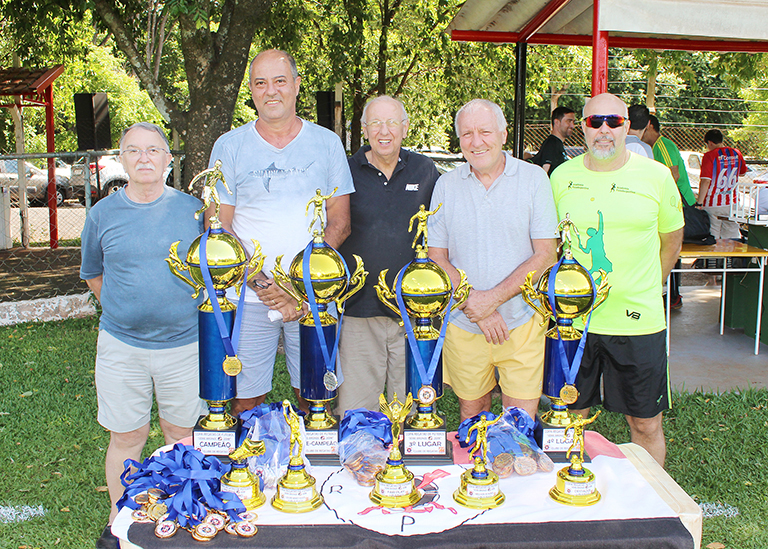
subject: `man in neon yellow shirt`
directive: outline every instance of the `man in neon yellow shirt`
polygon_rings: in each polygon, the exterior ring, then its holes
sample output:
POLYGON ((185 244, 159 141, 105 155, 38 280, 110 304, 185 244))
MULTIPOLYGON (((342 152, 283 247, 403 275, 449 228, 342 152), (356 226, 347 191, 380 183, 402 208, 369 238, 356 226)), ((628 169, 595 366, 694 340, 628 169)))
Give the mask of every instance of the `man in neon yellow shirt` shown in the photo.
POLYGON ((579 242, 572 249, 575 258, 591 271, 608 266, 608 279, 611 289, 607 299, 592 315, 584 354, 577 380, 580 397, 571 409, 587 416, 590 407, 602 403, 607 410, 624 414, 630 427, 632 441, 642 446, 663 466, 666 453, 661 414, 669 407, 670 398, 665 338, 666 325, 661 295, 662 285, 677 259, 681 248, 684 222, 681 199, 670 170, 657 162, 630 153, 625 147, 628 125, 626 104, 612 94, 601 94, 588 101, 584 108, 583 128, 588 152, 561 165, 552 176, 551 181, 559 219, 569 216, 579 230, 579 242), (601 377, 605 389, 600 397, 601 377))

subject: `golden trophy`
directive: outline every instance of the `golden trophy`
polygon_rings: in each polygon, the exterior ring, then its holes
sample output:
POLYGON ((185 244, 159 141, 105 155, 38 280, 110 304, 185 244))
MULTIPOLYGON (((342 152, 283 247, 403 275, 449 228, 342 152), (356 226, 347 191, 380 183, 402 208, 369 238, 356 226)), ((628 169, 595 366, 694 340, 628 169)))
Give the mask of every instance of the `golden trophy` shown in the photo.
POLYGON ((327 412, 326 404, 336 396, 339 382, 335 372, 339 337, 339 325, 342 320, 345 301, 363 287, 367 275, 360 257, 355 255, 356 269, 351 275, 341 254, 324 241, 323 203, 334 194, 322 195, 319 188, 307 205, 307 213, 312 205, 315 212, 308 230, 314 237, 304 250, 293 258, 288 275, 281 266, 282 256, 276 258, 275 266, 272 272, 275 282, 298 302, 297 310, 301 310, 303 302, 309 302, 309 312, 299 319, 300 329, 300 395, 310 403, 310 411, 305 420, 307 431, 307 454, 314 463, 338 463, 338 419, 327 412), (330 302, 335 302, 339 315, 338 321, 326 310, 330 302), (312 229, 317 221, 320 225, 320 230, 312 229))
POLYGON ((412 408, 413 400, 412 396, 409 392, 404 405, 399 401, 395 393, 392 402, 388 403, 382 393, 379 398, 381 411, 389 418, 392 424, 392 447, 384 469, 376 474, 376 479, 374 487, 369 496, 372 502, 382 507, 391 508, 402 508, 414 505, 421 499, 421 495, 414 483, 414 475, 405 467, 399 447, 399 437, 401 430, 401 425, 412 408))
POLYGON ((440 210, 441 204, 433 211, 428 211, 423 204, 417 213, 410 219, 409 232, 413 231, 413 224, 417 222, 416 233, 412 246, 416 251, 415 259, 403 267, 397 275, 391 289, 386 282, 387 269, 381 271, 375 289, 380 301, 399 316, 406 332, 406 392, 416 396, 416 413, 408 419, 404 434, 404 453, 409 462, 440 463, 452 464, 452 445, 447 442, 445 427, 445 417, 437 411, 436 402, 443 394, 442 357, 442 346, 447 325, 446 315, 467 299, 471 288, 463 271, 459 270, 461 280, 455 291, 447 274, 438 264, 428 258, 427 218, 440 210), (432 325, 438 318, 442 327, 439 331, 432 325), (419 236, 423 236, 423 244, 418 244, 419 236))
POLYGON ((249 512, 264 504, 266 498, 261 491, 258 478, 248 469, 247 462, 248 457, 260 455, 265 452, 265 446, 263 441, 255 441, 247 437, 240 446, 229 454, 231 462, 231 470, 221 477, 221 491, 235 493, 249 512))
POLYGON ((570 459, 570 465, 557 472, 556 484, 549 492, 550 497, 560 503, 575 506, 588 506, 596 503, 602 498, 595 485, 595 474, 583 467, 584 457, 584 426, 594 422, 601 412, 599 411, 588 420, 576 414, 570 414, 571 423, 566 427, 566 431, 573 429, 573 442, 566 452, 566 457, 570 459), (578 452, 574 451, 578 445, 578 452))
POLYGON ((214 202, 216 212, 209 218, 210 228, 190 243, 185 264, 178 255, 179 240, 171 245, 167 262, 172 273, 194 289, 193 298, 197 298, 201 290, 206 289, 208 298, 198 307, 199 345, 199 397, 208 402, 209 414, 200 418, 193 431, 193 447, 206 454, 225 458, 236 445, 239 421, 227 412, 226 403, 236 396, 236 377, 243 367, 237 356, 237 349, 239 337, 240 315, 236 315, 236 306, 225 297, 226 288, 234 286, 241 300, 244 294, 241 287, 246 281, 261 270, 264 259, 259 242, 252 240, 254 251, 249 261, 245 250, 236 237, 224 230, 218 218, 220 205, 216 184, 220 180, 231 195, 221 171, 221 163, 218 159, 213 167, 202 172, 190 182, 190 189, 199 179, 204 179, 203 206, 195 214, 195 220, 214 202), (191 280, 183 275, 188 270, 191 280))
POLYGON ((489 422, 482 412, 480 418, 468 431, 465 442, 469 442, 472 430, 477 430, 475 445, 470 453, 474 458, 474 467, 466 471, 461 475, 459 488, 454 492, 453 497, 456 502, 466 507, 474 509, 488 509, 498 507, 504 503, 505 497, 499 488, 499 476, 487 468, 487 431, 489 427, 499 421, 502 415, 489 422))
POLYGON ((301 419, 293 409, 289 401, 283 400, 283 414, 290 428, 290 445, 289 449, 290 459, 287 472, 278 480, 276 493, 271 500, 271 505, 278 510, 289 513, 301 513, 314 510, 323 504, 324 498, 316 491, 316 479, 307 472, 302 458, 303 444, 301 438, 301 419))
POLYGON ((590 315, 607 297, 610 289, 605 270, 598 269, 599 285, 595 285, 593 275, 572 257, 572 233, 578 238, 578 232, 567 214, 560 224, 562 256, 556 264, 543 272, 535 288, 532 278, 533 273, 528 274, 521 289, 523 298, 543 319, 542 326, 553 317, 556 325, 546 333, 543 392, 551 401, 551 409, 541 416, 541 440, 536 441, 548 455, 556 454, 559 459, 572 442, 566 438, 566 428, 570 423, 568 405, 575 403, 579 394, 575 384, 584 348, 590 315), (573 320, 579 317, 586 323, 583 333, 573 326, 573 320))

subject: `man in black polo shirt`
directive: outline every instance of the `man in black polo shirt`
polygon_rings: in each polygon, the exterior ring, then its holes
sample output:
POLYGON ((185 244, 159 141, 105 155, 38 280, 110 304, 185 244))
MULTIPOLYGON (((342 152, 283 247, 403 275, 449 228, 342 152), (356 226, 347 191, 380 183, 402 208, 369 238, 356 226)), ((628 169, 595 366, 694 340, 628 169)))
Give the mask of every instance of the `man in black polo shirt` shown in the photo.
POLYGON ((557 107, 552 111, 551 120, 551 133, 542 144, 538 153, 532 158, 532 162, 540 166, 550 175, 555 168, 570 158, 565 154, 564 141, 573 133, 575 126, 575 114, 573 110, 567 107, 557 107))
POLYGON ((431 160, 424 156, 401 148, 402 139, 407 135, 408 119, 404 106, 400 101, 386 95, 372 99, 365 107, 362 116, 363 132, 370 145, 362 147, 348 160, 356 191, 350 196, 351 234, 339 248, 349 265, 353 254, 361 256, 369 273, 365 286, 347 302, 341 329, 339 355, 345 382, 339 387, 337 412, 342 414, 347 410, 361 407, 378 411, 378 398, 386 386, 390 401, 395 391, 403 399, 405 388, 405 350, 404 329, 398 325, 399 318, 378 300, 374 287, 382 269, 389 269, 388 283, 392 284, 394 277, 402 267, 413 259, 412 236, 408 231, 409 220, 419 209, 419 205, 429 206, 434 184, 440 175, 431 160))

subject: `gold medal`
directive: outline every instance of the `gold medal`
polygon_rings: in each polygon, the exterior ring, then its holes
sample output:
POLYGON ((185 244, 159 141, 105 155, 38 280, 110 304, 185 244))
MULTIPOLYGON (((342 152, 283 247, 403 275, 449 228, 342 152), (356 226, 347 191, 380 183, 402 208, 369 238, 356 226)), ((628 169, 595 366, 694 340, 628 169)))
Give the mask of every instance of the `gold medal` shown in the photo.
POLYGON ((229 376, 235 376, 239 374, 242 370, 242 363, 237 356, 227 356, 224 360, 222 366, 225 373, 229 376))
POLYGON ((149 501, 149 497, 147 493, 139 493, 141 494, 137 494, 134 498, 135 503, 139 504, 140 505, 146 505, 149 501))
POLYGON ((206 542, 212 540, 218 532, 217 528, 213 524, 202 522, 196 525, 192 533, 192 537, 198 541, 206 542))
POLYGON ((572 404, 576 402, 579 395, 579 393, 575 386, 570 384, 565 384, 561 389, 559 394, 560 398, 564 403, 568 405, 572 404))
POLYGON ((258 529, 253 523, 245 521, 235 524, 235 531, 239 536, 244 537, 252 537, 257 533, 258 529))
POLYGON ((164 520, 166 521, 158 522, 155 528, 155 535, 159 538, 164 539, 169 538, 176 534, 178 528, 178 524, 174 521, 164 520))

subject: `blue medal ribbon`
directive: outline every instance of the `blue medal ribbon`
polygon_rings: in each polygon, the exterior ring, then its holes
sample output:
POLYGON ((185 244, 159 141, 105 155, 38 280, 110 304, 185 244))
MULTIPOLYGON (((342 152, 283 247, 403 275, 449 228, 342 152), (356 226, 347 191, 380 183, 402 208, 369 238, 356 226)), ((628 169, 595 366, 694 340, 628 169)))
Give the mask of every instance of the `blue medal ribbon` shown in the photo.
POLYGON ((218 326, 223 345, 227 356, 236 357, 239 343, 240 327, 243 314, 243 307, 246 290, 246 284, 248 276, 248 269, 247 262, 240 292, 231 338, 228 332, 213 284, 209 269, 207 258, 207 240, 210 234, 210 228, 208 228, 203 235, 200 242, 200 268, 207 292, 211 302, 215 319, 218 326))
MULTIPOLYGON (((335 342, 331 353, 329 353, 323 332, 322 325, 320 320, 319 311, 311 281, 310 266, 310 258, 314 242, 310 241, 303 253, 302 262, 302 277, 317 336, 324 359, 326 372, 335 372, 335 367, 336 355, 338 350, 340 331, 337 326, 335 342)), ((350 274, 346 263, 339 253, 340 258, 345 270, 346 280, 350 281, 350 274)), ((338 320, 339 327, 343 318, 343 312, 340 312, 338 320)), ((339 378, 337 383, 341 384, 343 378, 339 378)))
POLYGON ((409 348, 417 368, 422 384, 431 386, 437 367, 445 337, 448 322, 447 317, 453 305, 453 288, 451 288, 451 295, 447 309, 446 316, 443 317, 438 339, 429 362, 429 366, 425 368, 424 362, 419 349, 418 349, 414 332, 402 295, 402 280, 405 270, 410 264, 410 262, 400 270, 395 279, 395 296, 398 307, 408 338, 409 348))
POLYGON ((346 411, 344 417, 341 421, 339 427, 339 443, 347 437, 361 430, 370 434, 381 441, 385 447, 392 443, 391 421, 381 412, 367 410, 363 408, 346 411))
MULTIPOLYGON (((592 310, 591 308, 577 349, 574 354, 573 361, 569 364, 565 350, 565 346, 560 333, 559 327, 556 322, 556 329, 558 336, 558 346, 560 358, 560 364, 567 385, 575 385, 577 373, 580 366, 585 346, 589 324, 591 319, 592 310)), ((556 310, 555 289, 556 275, 563 262, 564 257, 561 257, 553 266, 550 271, 547 290, 547 295, 551 310, 554 316, 557 316, 556 310)), ((596 298, 596 289, 591 274, 588 277, 591 284, 593 299, 596 298)))
POLYGON ((224 512, 233 520, 237 522, 242 520, 238 515, 246 510, 237 494, 219 491, 221 476, 228 471, 228 467, 224 465, 214 456, 207 456, 191 447, 177 443, 170 451, 146 458, 142 463, 129 459, 124 462, 125 469, 121 477, 122 484, 126 487, 122 496, 116 504, 119 510, 126 506, 132 509, 139 509, 132 497, 151 488, 158 488, 166 493, 169 497, 162 502, 168 507, 168 520, 177 520, 182 527, 192 527, 202 522, 208 513, 208 509, 216 509, 224 512))

